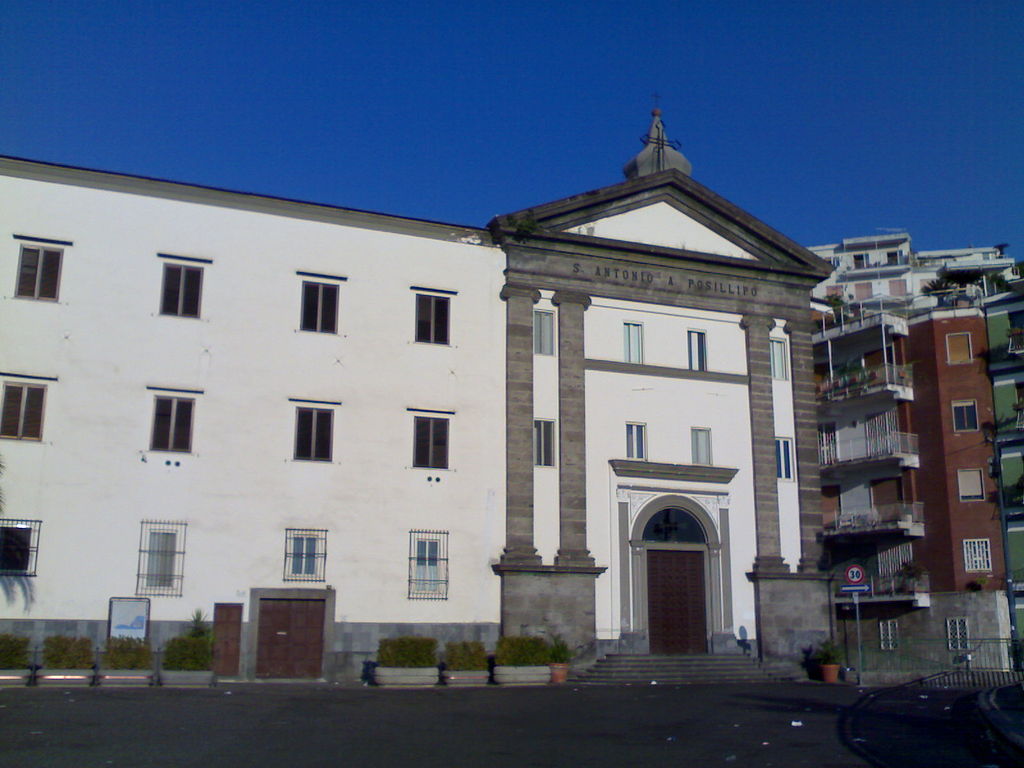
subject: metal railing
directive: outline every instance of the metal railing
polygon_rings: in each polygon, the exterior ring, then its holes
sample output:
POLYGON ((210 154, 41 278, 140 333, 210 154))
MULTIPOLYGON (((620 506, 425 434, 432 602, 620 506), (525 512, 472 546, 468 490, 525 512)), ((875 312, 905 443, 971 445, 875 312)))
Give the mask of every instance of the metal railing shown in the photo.
POLYGON ((1008 335, 1007 353, 1018 354, 1024 353, 1024 331, 1016 332, 1017 333, 1011 331, 1008 335))
MULTIPOLYGON (((1015 649, 1010 639, 959 639, 951 641, 946 638, 897 638, 892 650, 881 650, 876 643, 871 648, 865 640, 863 651, 863 664, 865 672, 897 673, 922 677, 943 672, 956 671, 1004 670, 1019 669, 1019 648, 1015 649)), ((851 631, 849 640, 846 645, 847 659, 855 662, 857 655, 856 642, 851 631)))
POLYGON ((817 397, 833 400, 837 400, 864 395, 893 386, 912 387, 912 367, 907 365, 883 364, 878 366, 857 369, 835 375, 817 384, 817 397))
POLYGON ((838 440, 835 433, 819 433, 819 462, 822 467, 849 461, 894 457, 919 454, 918 435, 913 433, 891 432, 870 437, 862 437, 844 440, 838 440))
POLYGON ((860 510, 842 510, 833 522, 827 526, 831 530, 838 530, 867 529, 881 527, 894 523, 923 523, 923 502, 913 502, 911 503, 896 503, 879 505, 860 510))

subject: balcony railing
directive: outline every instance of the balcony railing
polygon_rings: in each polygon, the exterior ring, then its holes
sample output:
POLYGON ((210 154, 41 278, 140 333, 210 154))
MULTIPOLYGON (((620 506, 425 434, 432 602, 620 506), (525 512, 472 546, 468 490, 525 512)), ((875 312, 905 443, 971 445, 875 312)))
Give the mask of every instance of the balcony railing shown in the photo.
POLYGON ((918 502, 910 503, 896 503, 873 506, 867 509, 857 510, 842 510, 834 521, 826 527, 829 531, 844 532, 849 532, 900 527, 901 523, 906 525, 923 523, 923 503, 918 502))
POLYGON ((1018 408, 1016 412, 1015 425, 1016 430, 1024 430, 1024 404, 1018 403, 1018 408))
POLYGON ((817 397, 832 400, 837 400, 864 395, 892 387, 912 387, 912 372, 910 366, 904 365, 885 364, 868 368, 863 368, 833 376, 819 383, 817 389, 817 397))
POLYGON ((1008 335, 1008 341, 1007 352, 1013 354, 1020 354, 1024 353, 1024 331, 1014 329, 1008 335))
MULTIPOLYGON (((867 582, 871 587, 870 596, 875 598, 908 599, 919 593, 930 591, 930 579, 927 573, 920 575, 912 576, 901 573, 886 576, 869 572, 867 582)), ((842 584, 836 583, 836 594, 841 597, 851 597, 838 589, 842 584)))
POLYGON ((885 433, 870 437, 863 437, 845 440, 838 440, 835 434, 821 432, 819 436, 819 462, 822 467, 850 461, 915 456, 919 453, 917 435, 912 433, 896 432, 885 433))

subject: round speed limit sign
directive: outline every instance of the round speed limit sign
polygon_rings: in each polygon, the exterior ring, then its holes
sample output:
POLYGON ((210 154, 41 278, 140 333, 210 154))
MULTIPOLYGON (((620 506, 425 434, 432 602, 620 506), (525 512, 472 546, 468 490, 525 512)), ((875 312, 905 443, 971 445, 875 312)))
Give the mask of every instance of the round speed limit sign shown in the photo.
POLYGON ((850 565, 845 570, 845 579, 848 584, 860 584, 865 581, 866 575, 864 568, 859 565, 850 565))

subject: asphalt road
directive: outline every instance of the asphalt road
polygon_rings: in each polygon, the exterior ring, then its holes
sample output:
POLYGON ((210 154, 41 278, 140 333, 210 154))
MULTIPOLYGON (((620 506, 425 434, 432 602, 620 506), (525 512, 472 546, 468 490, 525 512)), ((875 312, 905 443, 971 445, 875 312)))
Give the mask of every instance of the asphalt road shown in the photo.
POLYGON ((855 687, 802 684, 516 688, 395 690, 318 685, 233 685, 210 689, 0 689, 0 766, 74 768, 171 766, 213 768, 221 766, 414 766, 418 768, 476 766, 491 768, 534 766, 698 766, 851 768, 855 766, 886 765, 942 767, 1009 766, 977 750, 987 745, 955 693, 921 691, 895 700, 887 691, 866 699, 855 687))

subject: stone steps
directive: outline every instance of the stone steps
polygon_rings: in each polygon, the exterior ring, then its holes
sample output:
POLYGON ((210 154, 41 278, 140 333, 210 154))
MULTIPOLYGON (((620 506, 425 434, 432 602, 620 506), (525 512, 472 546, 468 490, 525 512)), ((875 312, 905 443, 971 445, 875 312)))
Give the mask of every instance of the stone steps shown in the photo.
POLYGON ((731 655, 725 656, 702 655, 684 656, 653 656, 618 654, 611 654, 600 659, 587 669, 575 673, 571 678, 573 682, 585 684, 676 684, 745 683, 765 683, 777 681, 784 678, 769 673, 748 657, 731 655))

